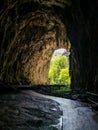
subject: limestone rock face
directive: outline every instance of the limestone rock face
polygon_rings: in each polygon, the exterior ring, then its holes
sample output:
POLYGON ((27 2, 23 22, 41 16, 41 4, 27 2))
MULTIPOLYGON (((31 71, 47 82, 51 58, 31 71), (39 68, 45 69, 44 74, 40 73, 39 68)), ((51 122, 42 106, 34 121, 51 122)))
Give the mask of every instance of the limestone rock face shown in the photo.
POLYGON ((36 84, 48 84, 48 73, 50 61, 52 55, 54 50, 61 47, 65 48, 69 50, 69 39, 71 43, 70 65, 71 85, 71 89, 78 88, 94 92, 98 92, 98 55, 97 57, 98 52, 98 48, 97 46, 98 40, 97 36, 98 32, 97 25, 98 27, 98 0, 87 1, 85 2, 81 0, 66 0, 22 0, 24 1, 18 0, 9 0, 7 1, 5 0, 0 2, 0 44, 0 82, 6 83, 17 84, 25 84, 29 83, 36 84))
POLYGON ((4 1, 4 6, 2 7, 0 19, 0 26, 1 30, 0 34, 1 38, 1 48, 0 63, 1 69, 0 76, 0 80, 4 82, 15 84, 17 83, 22 84, 30 83, 35 84, 47 84, 48 82, 48 75, 50 60, 54 50, 61 47, 66 48, 67 48, 66 33, 66 28, 64 24, 59 17, 59 16, 56 12, 53 7, 54 5, 61 8, 62 9, 67 3, 63 4, 55 1, 49 1, 51 2, 45 1, 33 1, 35 0, 28 1, 24 0, 26 1, 14 1, 16 2, 11 1, 6 3, 4 1))
POLYGON ((98 3, 96 0, 94 1, 86 1, 86 3, 80 0, 79 3, 73 3, 75 7, 73 14, 73 19, 71 19, 71 23, 69 26, 69 35, 72 46, 70 60, 70 65, 72 81, 72 85, 71 83, 72 88, 80 89, 93 92, 98 93, 98 52, 97 54, 98 50, 97 42, 98 44, 98 39, 96 34, 98 34, 98 28, 97 30, 98 24, 98 13, 97 15, 98 9, 98 3), (70 25, 74 24, 73 25, 73 26, 70 25))

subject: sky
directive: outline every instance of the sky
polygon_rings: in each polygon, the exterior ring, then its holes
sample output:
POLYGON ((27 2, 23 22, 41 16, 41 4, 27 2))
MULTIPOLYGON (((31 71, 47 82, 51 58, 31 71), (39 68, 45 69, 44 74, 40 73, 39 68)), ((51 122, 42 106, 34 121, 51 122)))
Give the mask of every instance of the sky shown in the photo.
POLYGON ((66 52, 66 49, 62 48, 60 49, 58 49, 54 51, 54 54, 58 54, 59 53, 64 54, 62 53, 66 52))

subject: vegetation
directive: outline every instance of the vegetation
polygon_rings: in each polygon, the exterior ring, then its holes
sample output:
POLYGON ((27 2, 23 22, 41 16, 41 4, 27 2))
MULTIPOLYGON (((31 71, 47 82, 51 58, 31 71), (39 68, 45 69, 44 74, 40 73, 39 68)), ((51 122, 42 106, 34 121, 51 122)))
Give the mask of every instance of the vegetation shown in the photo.
POLYGON ((70 89, 69 85, 70 87, 70 81, 69 70, 69 66, 68 57, 67 59, 66 55, 60 54, 59 53, 57 54, 52 56, 51 63, 50 64, 50 68, 48 76, 49 80, 51 85, 58 85, 62 86, 60 85, 64 86, 61 88, 63 89, 58 91, 64 91, 64 87, 67 91, 68 90, 70 89))

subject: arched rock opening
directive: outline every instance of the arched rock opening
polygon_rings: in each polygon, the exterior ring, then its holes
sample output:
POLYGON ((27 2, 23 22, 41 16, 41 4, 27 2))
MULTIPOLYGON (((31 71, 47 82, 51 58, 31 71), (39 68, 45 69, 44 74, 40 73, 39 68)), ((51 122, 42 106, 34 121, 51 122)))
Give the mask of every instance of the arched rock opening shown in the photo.
POLYGON ((61 85, 66 88, 70 88, 70 82, 69 67, 69 57, 70 53, 68 49, 67 51, 65 48, 60 48, 56 49, 53 53, 51 58, 50 65, 48 75, 49 82, 48 83, 48 84, 52 85, 56 85, 60 86, 58 85, 62 86, 61 85))
POLYGON ((5 8, 2 9, 1 20, 1 29, 3 34, 1 38, 2 43, 1 46, 1 68, 0 80, 4 82, 15 84, 17 83, 22 84, 32 83, 33 84, 43 84, 47 83, 47 77, 49 68, 50 58, 54 50, 55 49, 61 47, 67 48, 68 44, 66 36, 66 27, 54 10, 52 7, 55 4, 50 2, 53 5, 48 5, 51 7, 48 7, 47 1, 44 8, 44 2, 40 3, 35 3, 34 1, 26 2, 28 1, 22 2, 18 1, 14 2, 9 2, 8 0, 8 3, 4 3, 5 8), (50 9, 45 9, 46 7, 49 8, 50 9))
POLYGON ((97 17, 98 7, 97 9, 98 2, 97 0, 87 1, 85 2, 81 0, 74 0, 74 2, 71 0, 57 0, 59 1, 53 0, 49 1, 37 0, 23 0, 25 1, 17 0, 7 0, 9 1, 3 0, 5 1, 0 1, 1 10, 0 11, 0 42, 1 40, 0 49, 0 82, 16 84, 17 83, 23 84, 31 82, 35 84, 38 83, 47 82, 46 76, 48 68, 49 58, 51 55, 53 50, 59 47, 63 47, 68 48, 67 39, 68 38, 70 39, 72 46, 70 60, 70 71, 72 82, 71 86, 73 89, 76 88, 86 89, 86 90, 98 92, 98 59, 97 55, 98 49, 97 45, 98 41, 97 39, 98 29, 96 29, 98 21, 97 17))

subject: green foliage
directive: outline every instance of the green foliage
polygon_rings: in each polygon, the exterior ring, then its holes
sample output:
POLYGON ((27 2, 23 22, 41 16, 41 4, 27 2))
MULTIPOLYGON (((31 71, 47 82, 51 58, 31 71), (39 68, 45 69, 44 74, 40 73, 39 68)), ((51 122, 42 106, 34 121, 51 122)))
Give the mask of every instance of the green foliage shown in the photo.
POLYGON ((71 85, 70 84, 70 79, 69 72, 69 68, 68 67, 64 69, 61 69, 59 77, 60 83, 64 85, 65 84, 71 85))
POLYGON ((69 86, 70 84, 69 70, 69 66, 67 57, 65 55, 57 54, 58 55, 53 55, 52 59, 51 60, 49 73, 48 77, 50 81, 50 84, 54 84, 67 85, 69 86))

